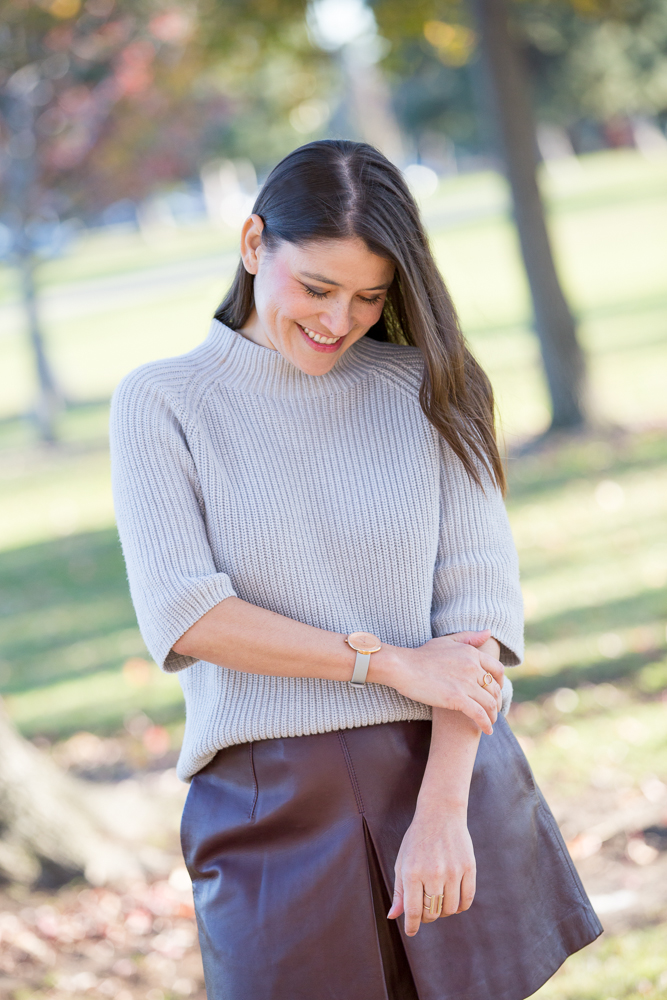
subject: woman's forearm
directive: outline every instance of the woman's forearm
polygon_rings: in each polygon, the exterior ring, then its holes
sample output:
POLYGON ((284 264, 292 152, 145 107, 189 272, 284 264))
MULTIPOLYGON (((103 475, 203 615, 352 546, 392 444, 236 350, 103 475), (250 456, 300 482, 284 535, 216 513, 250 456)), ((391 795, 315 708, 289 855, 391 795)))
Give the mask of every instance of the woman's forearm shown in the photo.
POLYGON ((434 708, 431 747, 414 817, 403 839, 396 862, 393 904, 387 916, 392 920, 405 913, 405 930, 408 936, 416 935, 422 922, 431 922, 441 914, 429 912, 424 894, 432 899, 442 895, 441 916, 448 916, 467 909, 473 901, 476 883, 474 850, 467 825, 467 805, 470 782, 481 729, 459 712, 434 708))
MULTIPOLYGON (((352 676, 356 653, 345 643, 343 635, 310 626, 230 596, 214 607, 195 623, 173 646, 175 652, 244 672, 282 676, 304 676, 346 681, 352 676)), ((392 647, 388 647, 371 657, 371 669, 378 675, 384 662, 389 659, 392 647), (382 658, 383 664, 378 664, 378 657, 382 658)))
MULTIPOLYGON (((462 713, 434 707, 431 742, 428 760, 417 803, 417 814, 432 810, 450 815, 457 814, 466 817, 469 792, 473 769, 481 732, 480 728, 462 713)), ((499 643, 491 637, 480 648, 497 657, 500 651, 499 643)))
POLYGON ((471 778, 481 732, 480 728, 459 712, 446 709, 433 708, 433 723, 429 756, 417 803, 416 816, 434 810, 441 815, 466 817, 471 778))
MULTIPOLYGON (((345 682, 352 678, 356 654, 346 643, 342 634, 313 627, 230 596, 204 614, 173 646, 174 652, 242 672, 277 676, 319 678, 345 682)), ((421 647, 411 649, 384 644, 378 652, 371 654, 367 682, 390 686, 412 700, 439 707, 453 709, 466 715, 486 732, 490 732, 500 704, 503 668, 497 658, 476 648, 488 637, 487 633, 463 633, 431 639, 421 647), (491 673, 491 682, 483 683, 484 671, 491 673)))
MULTIPOLYGON (((476 869, 474 851, 467 825, 467 812, 469 792, 481 728, 460 712, 434 707, 430 750, 413 820, 405 835, 396 861, 393 903, 388 915, 392 920, 405 913, 405 930, 409 937, 416 934, 422 922, 430 923, 439 916, 425 908, 424 893, 431 899, 442 895, 442 917, 468 910, 474 898, 476 883, 476 869)), ((499 645, 492 637, 479 647, 498 655, 499 645)))

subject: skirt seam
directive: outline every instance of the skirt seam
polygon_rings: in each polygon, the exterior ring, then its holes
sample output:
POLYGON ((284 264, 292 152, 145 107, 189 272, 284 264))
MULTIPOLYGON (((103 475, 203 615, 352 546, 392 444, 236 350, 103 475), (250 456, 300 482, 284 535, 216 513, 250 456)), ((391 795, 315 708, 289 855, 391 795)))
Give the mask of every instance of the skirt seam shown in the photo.
POLYGON ((365 811, 360 789, 350 752, 344 736, 342 732, 338 730, 337 734, 342 751, 346 764, 355 799, 359 813, 363 815, 365 811))
POLYGON ((254 821, 256 808, 258 799, 258 785, 254 761, 254 743, 250 741, 249 746, 250 766, 252 775, 254 792, 253 793, 253 798, 249 816, 249 821, 254 821))

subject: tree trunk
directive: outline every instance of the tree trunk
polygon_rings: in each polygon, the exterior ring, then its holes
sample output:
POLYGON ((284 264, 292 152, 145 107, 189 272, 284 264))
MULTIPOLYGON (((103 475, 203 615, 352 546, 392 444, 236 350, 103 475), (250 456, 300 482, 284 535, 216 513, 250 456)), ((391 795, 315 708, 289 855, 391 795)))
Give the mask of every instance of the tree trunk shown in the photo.
POLYGON ((62 396, 58 389, 46 354, 37 303, 37 294, 34 278, 35 261, 32 255, 28 252, 19 254, 18 266, 20 274, 22 297, 30 341, 34 357, 39 388, 35 409, 35 413, 42 440, 52 444, 55 440, 55 419, 63 404, 62 396))
POLYGON ((552 429, 574 428, 585 423, 585 360, 577 338, 576 325, 562 290, 555 267, 536 175, 536 134, 528 92, 528 82, 510 32, 507 0, 471 0, 479 35, 482 60, 487 79, 491 107, 497 139, 500 145, 513 200, 513 209, 532 298, 535 324, 552 405, 552 429))
POLYGON ((4 94, 3 103, 12 138, 8 146, 6 181, 6 197, 13 233, 14 255, 20 276, 22 300, 25 312, 29 338, 35 362, 38 385, 35 413, 43 441, 51 442, 55 441, 55 416, 64 403, 46 354, 37 305, 37 297, 34 279, 35 261, 32 242, 25 227, 35 207, 38 171, 34 125, 34 111, 24 95, 16 94, 4 94))
POLYGON ((342 62, 349 89, 353 128, 363 140, 381 150, 387 158, 399 166, 403 165, 405 157, 401 132, 391 102, 390 91, 382 71, 369 51, 369 43, 355 42, 346 45, 342 53, 342 62))
POLYGON ((95 885, 142 877, 142 868, 131 850, 110 837, 91 810, 86 807, 86 784, 70 776, 16 731, 0 702, 0 875, 7 880, 32 885, 64 883, 79 874, 95 885))

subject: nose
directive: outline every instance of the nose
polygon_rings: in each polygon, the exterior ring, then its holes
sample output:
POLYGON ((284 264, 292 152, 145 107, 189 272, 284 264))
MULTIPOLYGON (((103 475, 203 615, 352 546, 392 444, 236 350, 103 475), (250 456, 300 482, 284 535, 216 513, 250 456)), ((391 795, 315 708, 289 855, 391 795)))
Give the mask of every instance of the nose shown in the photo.
POLYGON ((327 303, 328 307, 326 310, 320 313, 320 320, 332 336, 341 337, 349 333, 353 325, 351 314, 350 303, 343 300, 327 303))

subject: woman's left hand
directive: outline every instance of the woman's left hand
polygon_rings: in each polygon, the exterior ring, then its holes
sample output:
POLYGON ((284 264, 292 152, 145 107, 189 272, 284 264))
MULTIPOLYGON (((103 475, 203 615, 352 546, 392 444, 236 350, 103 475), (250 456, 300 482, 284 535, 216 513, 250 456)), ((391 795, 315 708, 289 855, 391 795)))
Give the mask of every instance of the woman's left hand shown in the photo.
POLYGON ((438 918, 430 916, 424 908, 424 892, 430 896, 444 894, 444 900, 441 917, 453 915, 469 908, 474 898, 476 885, 476 866, 472 842, 467 827, 466 812, 462 810, 458 812, 436 807, 418 810, 403 839, 395 867, 395 885, 393 902, 388 917, 393 920, 404 913, 406 935, 415 936, 421 923, 429 923, 438 918))

